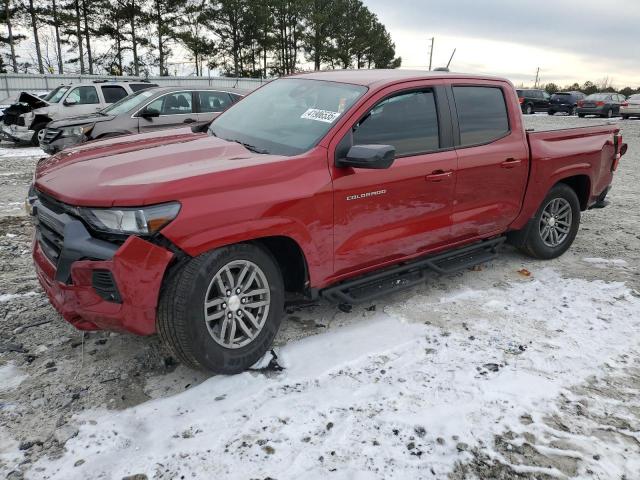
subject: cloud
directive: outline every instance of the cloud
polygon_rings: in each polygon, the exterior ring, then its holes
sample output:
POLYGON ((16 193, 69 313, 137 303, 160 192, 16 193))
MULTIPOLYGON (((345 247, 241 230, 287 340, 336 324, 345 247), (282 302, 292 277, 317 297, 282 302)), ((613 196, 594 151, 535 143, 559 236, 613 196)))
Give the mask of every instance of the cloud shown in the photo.
MULTIPOLYGON (((534 1, 492 0, 400 0, 366 0, 367 5, 390 30, 394 39, 398 32, 411 32, 420 36, 422 44, 414 48, 423 52, 427 50, 425 38, 442 35, 453 37, 510 43, 533 49, 547 49, 549 56, 566 53, 572 57, 566 67, 566 75, 571 76, 576 62, 587 68, 593 64, 593 78, 609 75, 635 79, 639 83, 640 58, 637 53, 637 44, 640 37, 640 0, 538 0, 534 1)), ((412 56, 411 47, 407 48, 404 42, 405 52, 397 51, 399 55, 412 56)), ((475 63, 482 64, 491 63, 480 57, 475 63)), ((487 51, 483 54, 490 59, 495 52, 487 51)))

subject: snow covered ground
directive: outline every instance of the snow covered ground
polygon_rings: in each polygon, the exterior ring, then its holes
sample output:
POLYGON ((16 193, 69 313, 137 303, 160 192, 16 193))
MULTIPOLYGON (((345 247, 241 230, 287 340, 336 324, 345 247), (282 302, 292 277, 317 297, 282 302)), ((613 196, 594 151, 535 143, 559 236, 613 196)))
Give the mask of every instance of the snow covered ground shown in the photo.
MULTIPOLYGON (((281 369, 259 369, 235 376, 205 378, 180 366, 161 367, 155 340, 97 333, 83 337, 58 319, 36 286, 26 252, 29 236, 23 217, 0 218, 0 441, 0 477, 36 479, 118 479, 140 473, 150 478, 289 479, 548 479, 555 478, 635 480, 640 477, 640 219, 637 188, 640 122, 623 122, 630 149, 617 177, 609 208, 585 213, 581 230, 572 249, 560 259, 548 262, 533 261, 509 249, 493 263, 452 276, 434 278, 426 284, 347 311, 325 304, 289 308, 275 351, 281 369)), ((527 118, 528 126, 540 128, 584 123, 576 118, 543 116, 527 118)))

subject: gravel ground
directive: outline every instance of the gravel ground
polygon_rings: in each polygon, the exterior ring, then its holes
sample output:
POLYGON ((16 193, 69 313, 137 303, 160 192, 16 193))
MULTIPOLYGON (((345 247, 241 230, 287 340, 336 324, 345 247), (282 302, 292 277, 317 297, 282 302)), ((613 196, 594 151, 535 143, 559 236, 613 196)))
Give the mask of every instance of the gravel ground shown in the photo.
MULTIPOLYGON (((65 444, 79 433, 74 416, 100 406, 112 411, 123 410, 154 398, 167 398, 202 383, 206 377, 174 363, 156 339, 109 333, 80 333, 59 318, 42 293, 32 267, 29 252, 33 226, 21 207, 37 158, 3 145, 0 161, 0 477, 19 479, 26 473, 29 478, 39 478, 37 462, 44 458, 55 459, 65 454, 65 444), (23 456, 18 462, 8 454, 17 447, 23 456)), ((621 445, 631 458, 640 456, 640 406, 637 395, 640 388, 640 357, 635 349, 603 366, 601 374, 574 385, 556 399, 556 408, 541 420, 523 416, 521 428, 495 434, 490 454, 483 448, 458 448, 463 454, 449 478, 543 479, 561 476, 579 478, 591 471, 591 478, 633 479, 624 468, 614 476, 600 476, 584 466, 584 455, 575 454, 584 440, 597 438, 601 446, 621 445), (554 449, 533 448, 542 439, 554 449), (611 406, 602 412, 603 403, 611 406)), ((469 272, 436 281, 433 295, 444 294, 448 289, 480 282, 489 286, 509 282, 517 270, 524 268, 533 271, 549 266, 566 278, 623 282, 634 292, 640 291, 640 212, 638 208, 640 176, 636 163, 640 160, 640 121, 618 121, 629 148, 614 181, 609 208, 585 212, 579 235, 569 252, 562 257, 545 263, 532 261, 509 249, 481 273, 469 272)), ((281 345, 342 326, 361 322, 369 310, 359 306, 349 313, 329 304, 291 307, 276 344, 281 345)), ((545 129, 601 123, 601 120, 537 115, 525 118, 528 128, 545 129)), ((400 308, 426 287, 419 287, 411 291, 380 298, 379 308, 400 308)))

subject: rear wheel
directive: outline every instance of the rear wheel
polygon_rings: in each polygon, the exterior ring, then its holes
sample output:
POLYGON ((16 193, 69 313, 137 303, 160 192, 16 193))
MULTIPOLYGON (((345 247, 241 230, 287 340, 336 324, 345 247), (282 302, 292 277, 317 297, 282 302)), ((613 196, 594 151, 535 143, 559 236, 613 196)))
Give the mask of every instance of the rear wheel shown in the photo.
POLYGON ((258 361, 270 347, 279 327, 283 315, 284 295, 283 281, 280 270, 271 255, 257 246, 246 244, 239 244, 218 249, 194 258, 167 279, 159 302, 157 328, 160 336, 179 360, 190 367, 222 374, 234 374, 244 371, 258 361))
POLYGON ((527 104, 524 109, 524 113, 528 115, 532 114, 533 112, 533 106, 531 104, 527 104))
POLYGON ((580 118, 584 118, 585 116, 585 114, 581 113, 579 113, 578 116, 580 118))
POLYGON ((624 114, 621 116, 623 120, 625 120, 629 119, 629 115, 624 115, 624 114))
POLYGON ((574 190, 566 184, 560 183, 553 187, 545 198, 535 216, 528 226, 528 230, 523 242, 519 247, 524 253, 532 257, 542 259, 551 259, 560 256, 571 246, 578 232, 580 220, 580 206, 578 198, 574 190))
POLYGON ((549 110, 547 111, 548 115, 554 115, 555 113, 555 111, 549 110))
POLYGON ((606 118, 612 118, 613 114, 613 113, 612 109, 608 109, 605 113, 601 115, 601 117, 606 118))
POLYGON ((576 113, 576 109, 577 108, 573 107, 569 110, 568 115, 570 116, 574 116, 576 113))

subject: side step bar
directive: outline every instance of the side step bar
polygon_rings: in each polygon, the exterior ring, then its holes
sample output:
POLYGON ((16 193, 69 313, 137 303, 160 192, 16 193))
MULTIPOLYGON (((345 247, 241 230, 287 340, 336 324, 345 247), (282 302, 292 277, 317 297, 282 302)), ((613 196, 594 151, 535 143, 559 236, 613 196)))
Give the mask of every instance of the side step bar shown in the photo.
POLYGON ((450 274, 493 259, 497 256, 497 250, 505 241, 507 237, 503 236, 470 245, 450 251, 405 263, 376 272, 342 282, 322 290, 319 295, 333 302, 355 304, 368 301, 388 292, 405 289, 426 281, 426 272, 431 271, 441 274, 450 274))

